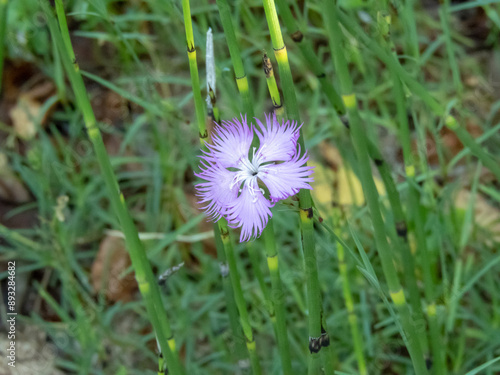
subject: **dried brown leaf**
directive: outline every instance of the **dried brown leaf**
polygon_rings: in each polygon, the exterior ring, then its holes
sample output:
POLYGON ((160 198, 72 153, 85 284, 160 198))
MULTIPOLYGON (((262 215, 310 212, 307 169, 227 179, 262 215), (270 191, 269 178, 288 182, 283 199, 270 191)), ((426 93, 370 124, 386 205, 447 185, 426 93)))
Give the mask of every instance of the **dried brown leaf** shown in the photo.
POLYGON ((91 283, 95 292, 104 292, 108 300, 115 302, 120 301, 126 302, 132 300, 137 289, 137 284, 133 272, 125 273, 131 264, 130 258, 125 246, 124 240, 120 238, 111 236, 106 236, 101 242, 97 256, 91 268, 91 283))

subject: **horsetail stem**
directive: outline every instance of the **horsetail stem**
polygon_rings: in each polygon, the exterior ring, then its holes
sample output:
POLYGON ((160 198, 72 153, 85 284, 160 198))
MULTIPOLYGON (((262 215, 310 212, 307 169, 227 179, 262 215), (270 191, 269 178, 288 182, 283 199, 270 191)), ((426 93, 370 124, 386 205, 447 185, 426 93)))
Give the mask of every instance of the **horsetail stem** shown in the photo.
POLYGON ((263 65, 263 69, 266 77, 266 81, 273 104, 274 111, 279 121, 284 115, 284 111, 276 81, 274 74, 274 70, 270 59, 265 52, 262 59, 263 65))
POLYGON ((367 373, 366 364, 363 352, 363 344, 361 335, 359 331, 356 313, 355 314, 351 290, 350 288, 349 279, 345 259, 343 246, 339 243, 337 243, 337 252, 339 264, 339 269, 341 274, 343 285, 343 294, 348 314, 348 321, 350 326, 354 349, 358 365, 360 375, 366 375, 367 373))
POLYGON ((311 42, 304 35, 296 23, 291 11, 290 10, 286 0, 277 0, 277 3, 280 14, 284 24, 290 34, 291 39, 295 42, 314 75, 318 78, 323 91, 334 108, 339 115, 345 115, 345 109, 340 96, 337 92, 329 79, 328 79, 324 70, 323 65, 313 50, 311 42))
POLYGON ((400 128, 399 136, 403 147, 403 156, 407 180, 409 188, 408 199, 409 215, 414 224, 417 247, 420 253, 421 265, 424 278, 424 290, 426 299, 428 304, 427 309, 427 314, 429 326, 431 346, 433 357, 433 366, 437 374, 446 374, 445 356, 443 351, 442 338, 439 331, 439 325, 436 313, 435 296, 435 287, 431 273, 430 260, 430 255, 427 246, 427 241, 424 228, 425 222, 420 209, 420 196, 415 178, 416 176, 411 149, 411 143, 409 125, 406 110, 406 105, 402 85, 397 75, 393 69, 389 68, 393 81, 393 90, 396 103, 397 117, 400 128))
POLYGON ((235 75, 237 86, 243 101, 243 106, 247 114, 252 122, 254 114, 252 102, 250 94, 248 79, 244 69, 239 47, 234 30, 233 24, 231 19, 231 15, 227 0, 217 0, 217 4, 225 36, 229 50, 232 63, 235 75))
MULTIPOLYGON (((392 211, 396 228, 397 239, 399 246, 402 250, 402 254, 405 282, 409 292, 409 303, 411 307, 413 320, 416 321, 424 318, 421 303, 420 293, 418 287, 415 275, 415 261, 408 242, 408 229, 407 220, 403 211, 400 196, 390 172, 389 167, 380 154, 380 150, 371 150, 371 154, 375 155, 374 161, 384 182, 392 211)), ((393 91, 396 102, 397 118, 400 125, 401 131, 406 136, 403 142, 403 154, 407 161, 412 165, 410 161, 412 157, 409 130, 403 89, 397 75, 390 66, 389 71, 392 76, 394 84, 393 91)), ((388 16, 378 16, 378 21, 380 32, 380 39, 382 43, 388 51, 393 52, 393 44, 389 37, 391 24, 391 18, 388 16)), ((428 344, 427 335, 419 335, 420 344, 424 353, 428 352, 428 344)), ((373 148, 369 143, 369 150, 373 148)), ((409 206, 411 210, 415 206, 409 206)))
MULTIPOLYGON (((217 223, 214 223, 215 245, 217 252, 217 257, 219 261, 220 272, 222 279, 222 286, 224 290, 224 298, 226 302, 226 306, 229 317, 229 323, 233 336, 235 348, 234 353, 236 358, 239 360, 244 357, 244 352, 243 341, 239 340, 241 328, 238 322, 238 309, 234 300, 234 294, 229 275, 229 268, 227 264, 226 255, 224 251, 224 246, 217 223)), ((211 120, 219 124, 220 122, 220 115, 214 90, 209 85, 208 93, 211 103, 211 120)), ((212 62, 215 68, 215 56, 211 56, 212 62)), ((203 145, 203 141, 200 138, 200 141, 203 145)), ((208 66, 207 68, 207 75, 208 73, 208 66)), ((209 81, 207 76, 207 82, 209 81)))
MULTIPOLYGON (((234 30, 228 5, 226 0, 216 0, 218 5, 223 27, 230 53, 237 82, 238 89, 243 100, 243 104, 245 111, 249 116, 253 117, 254 111, 249 92, 249 88, 234 30)), ((272 298, 266 305, 272 305, 267 306, 275 329, 278 342, 278 346, 284 374, 291 374, 291 359, 289 349, 284 302, 284 298, 276 299, 272 298)), ((265 239, 265 248, 268 255, 274 253, 277 261, 279 256, 276 251, 275 238, 272 217, 268 223, 263 235, 265 239)), ((283 295, 279 271, 276 275, 276 270, 269 268, 271 276, 272 291, 273 295, 277 293, 283 295)), ((257 274, 259 280, 260 270, 257 264, 253 264, 253 268, 257 274)), ((253 263, 257 263, 251 249, 249 250, 253 263)), ((277 99, 280 103, 279 94, 275 81, 273 82, 276 87, 277 99)), ((266 286, 262 284, 261 287, 265 295, 266 286)))
MULTIPOLYGON (((241 329, 238 320, 238 310, 234 298, 234 294, 229 273, 229 269, 224 249, 224 245, 222 241, 218 224, 214 222, 213 226, 216 249, 219 262, 220 272, 222 279, 224 294, 230 325, 232 331, 235 348, 234 353, 238 361, 244 358, 245 349, 243 346, 243 341, 239 339, 241 335, 241 329)), ((215 86, 215 57, 213 54, 213 43, 213 39, 207 37, 207 83, 210 102, 211 106, 208 106, 210 120, 220 124, 220 115, 216 100, 215 87, 211 88, 210 84, 215 86), (211 73, 214 77, 209 77, 211 73)), ((203 146, 203 139, 200 138, 200 142, 203 146)))
MULTIPOLYGON (((350 284, 350 280, 347 268, 347 262, 346 262, 344 249, 341 243, 337 242, 336 244, 338 260, 338 266, 342 281, 342 285, 343 295, 348 315, 348 320, 353 340, 353 344, 359 372, 360 375, 367 375, 366 361, 364 355, 364 347, 361 335, 359 330, 357 318, 354 308, 354 304, 350 284)), ((335 208, 333 228, 339 228, 340 220, 340 208, 335 208)), ((334 230, 339 238, 342 236, 339 230, 334 230)))
POLYGON ((271 220, 263 232, 263 233, 267 258, 267 263, 270 274, 271 282, 271 300, 274 305, 274 310, 276 317, 276 328, 278 343, 278 347, 282 365, 283 375, 292 374, 291 358, 290 354, 288 334, 287 330, 285 304, 285 296, 280 275, 279 266, 279 257, 276 248, 276 242, 274 232, 273 223, 271 220))
POLYGON ((92 144, 108 190, 110 201, 124 233, 126 245, 129 252, 139 290, 145 301, 147 313, 152 323, 161 351, 166 357, 168 367, 170 372, 175 375, 185 374, 175 348, 176 344, 163 303, 160 291, 132 218, 126 204, 124 197, 121 192, 102 138, 79 68, 69 37, 69 32, 64 11, 62 0, 55 0, 57 16, 57 21, 47 1, 42 1, 41 5, 47 17, 47 22, 52 36, 59 51, 67 75, 75 95, 78 106, 82 113, 87 132, 92 144))
POLYGON ((218 223, 214 223, 213 227, 214 227, 216 249, 219 262, 220 272, 222 278, 225 300, 227 309, 235 347, 235 355, 238 360, 243 359, 245 350, 243 346, 243 340, 240 340, 241 334, 241 329, 238 320, 238 310, 235 302, 234 293, 230 277, 228 277, 230 272, 219 227, 218 223))
POLYGON ((339 75, 342 97, 348 114, 352 140, 358 160, 360 178, 371 216, 375 234, 375 239, 378 253, 381 259, 382 267, 388 284, 390 295, 400 315, 407 346, 417 375, 428 374, 415 327, 411 322, 409 309, 392 258, 386 236, 385 227, 380 210, 377 191, 373 180, 367 148, 366 134, 363 129, 357 108, 356 96, 353 91, 353 85, 343 53, 341 42, 343 38, 338 20, 336 3, 325 0, 325 21, 335 66, 339 75))
MULTIPOLYGON (((309 363, 309 373, 317 371, 319 359, 318 353, 321 348, 321 298, 318 274, 313 222, 312 199, 309 190, 302 189, 299 193, 299 201, 300 217, 302 240, 307 287, 307 293, 309 329, 309 348, 310 352, 309 363)), ((263 4, 270 33, 273 47, 278 64, 284 97, 285 108, 287 115, 290 120, 294 120, 300 123, 300 119, 294 87, 286 49, 283 39, 274 2, 274 0, 263 0, 263 4)), ((302 152, 305 152, 303 132, 301 129, 298 141, 301 147, 302 152)))
POLYGON ((258 283, 261 289, 265 303, 265 307, 269 315, 271 321, 274 327, 276 321, 274 303, 269 292, 269 290, 265 282, 263 273, 261 269, 261 265, 259 255, 253 243, 248 243, 246 246, 250 259, 251 265, 258 283))
POLYGON ((230 271, 230 276, 233 288, 235 301, 239 311, 240 321, 246 341, 246 344, 250 359, 252 370, 254 375, 262 374, 259 361, 256 351, 256 346, 248 314, 248 312, 242 288, 234 251, 234 247, 230 238, 227 221, 223 218, 218 221, 218 223, 224 248, 230 271))
MULTIPOLYGON (((254 375, 259 375, 261 371, 259 360, 256 351, 256 346, 249 320, 247 308, 242 291, 240 278, 236 262, 233 245, 231 240, 226 219, 221 218, 218 222, 218 234, 222 241, 224 252, 229 268, 229 273, 235 301, 238 310, 240 321, 246 341, 246 345, 254 375)), ((192 46, 191 50, 194 51, 194 43, 189 2, 189 0, 183 0, 183 8, 189 59, 195 103, 200 139, 203 146, 205 140, 208 136, 205 125, 203 114, 203 102, 201 98, 201 92, 199 88, 198 70, 196 62, 196 55, 190 52, 190 46, 192 46), (203 133, 201 129, 205 129, 203 133)))
POLYGON ((204 108, 199 79, 199 76, 197 64, 196 49, 193 33, 191 15, 189 0, 182 0, 182 4, 186 36, 187 50, 193 94, 195 105, 195 109, 197 121, 200 140, 205 143, 208 134, 205 122, 204 108))

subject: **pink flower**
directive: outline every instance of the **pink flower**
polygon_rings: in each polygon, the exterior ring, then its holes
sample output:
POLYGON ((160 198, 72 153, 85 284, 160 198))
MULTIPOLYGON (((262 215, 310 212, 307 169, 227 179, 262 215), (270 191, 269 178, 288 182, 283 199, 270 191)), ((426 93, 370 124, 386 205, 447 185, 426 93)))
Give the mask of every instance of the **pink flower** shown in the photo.
POLYGON ((256 118, 257 126, 248 126, 246 117, 241 116, 241 122, 236 118, 231 121, 222 121, 222 125, 216 125, 212 139, 213 143, 201 157, 201 172, 194 174, 205 181, 196 185, 197 193, 204 210, 211 219, 217 221, 223 216, 233 228, 241 227, 240 243, 260 236, 272 214, 270 209, 275 203, 298 193, 300 189, 312 189, 308 182, 314 181, 311 176, 313 167, 304 166, 308 159, 307 152, 301 155, 300 148, 297 144, 300 126, 295 122, 284 121, 280 125, 275 116, 266 115, 266 125, 256 118), (255 134, 258 138, 259 147, 251 147, 255 134))

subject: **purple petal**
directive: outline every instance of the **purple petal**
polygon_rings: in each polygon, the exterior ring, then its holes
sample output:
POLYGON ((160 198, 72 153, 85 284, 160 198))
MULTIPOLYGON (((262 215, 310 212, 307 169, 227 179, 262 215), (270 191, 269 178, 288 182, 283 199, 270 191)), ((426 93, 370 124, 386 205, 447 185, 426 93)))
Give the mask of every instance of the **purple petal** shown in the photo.
POLYGON ((196 176, 205 180, 205 182, 194 185, 197 191, 197 195, 201 200, 197 203, 204 204, 203 208, 208 216, 214 221, 218 220, 226 211, 228 204, 229 204, 236 199, 238 192, 238 187, 231 185, 236 174, 235 172, 231 172, 217 164, 209 163, 202 161, 201 173, 195 173, 196 176))
POLYGON ((222 125, 217 125, 214 129, 214 134, 212 137, 212 145, 206 144, 210 152, 205 152, 204 158, 214 163, 218 163, 222 166, 227 168, 231 167, 238 168, 238 163, 241 158, 247 158, 249 153, 250 146, 253 139, 253 125, 248 127, 246 117, 241 116, 242 122, 235 118, 231 121, 222 121, 222 125))
POLYGON ((256 153, 255 157, 258 158, 259 163, 277 161, 286 161, 291 159, 297 152, 297 141, 299 137, 299 127, 296 122, 285 121, 280 125, 274 114, 271 119, 271 115, 266 115, 266 126, 264 126, 260 120, 255 119, 260 129, 261 130, 255 129, 260 142, 260 146, 256 153))
POLYGON ((260 236, 268 221, 272 215, 270 208, 275 205, 268 201, 264 196, 258 186, 256 177, 247 180, 241 191, 240 196, 236 198, 234 202, 228 211, 227 219, 231 227, 241 227, 240 242, 247 241, 260 236))
POLYGON ((272 164, 261 166, 258 176, 269 190, 271 202, 276 202, 298 193, 300 189, 313 189, 308 183, 313 181, 313 177, 309 177, 313 172, 313 167, 304 166, 308 159, 307 153, 300 157, 300 150, 297 155, 291 160, 278 164, 272 164))

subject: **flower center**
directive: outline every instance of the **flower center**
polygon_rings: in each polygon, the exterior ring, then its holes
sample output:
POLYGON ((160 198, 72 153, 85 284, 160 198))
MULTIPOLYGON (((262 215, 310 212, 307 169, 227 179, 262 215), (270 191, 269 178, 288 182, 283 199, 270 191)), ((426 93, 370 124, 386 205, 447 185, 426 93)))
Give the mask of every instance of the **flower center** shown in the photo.
POLYGON ((263 190, 258 187, 257 179, 260 171, 260 162, 258 157, 255 157, 256 147, 253 147, 252 159, 250 162, 250 159, 245 157, 239 161, 239 170, 235 171, 235 175, 230 184, 230 189, 233 189, 234 186, 239 186, 239 192, 241 193, 242 189, 246 186, 249 192, 252 197, 252 202, 257 202, 257 191, 264 193, 263 190))

